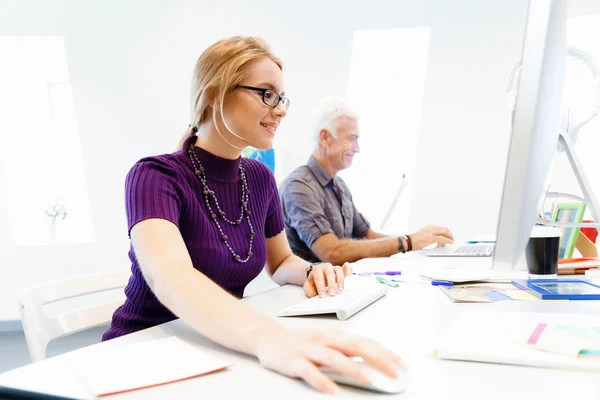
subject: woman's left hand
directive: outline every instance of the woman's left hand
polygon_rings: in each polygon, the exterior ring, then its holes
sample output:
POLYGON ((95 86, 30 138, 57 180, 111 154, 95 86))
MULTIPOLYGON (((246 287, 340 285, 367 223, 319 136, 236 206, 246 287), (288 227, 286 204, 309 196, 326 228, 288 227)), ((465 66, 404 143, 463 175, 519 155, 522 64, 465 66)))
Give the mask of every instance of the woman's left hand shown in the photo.
POLYGON ((303 286, 304 291, 309 298, 319 295, 321 297, 325 297, 329 295, 333 296, 337 294, 338 290, 343 292, 345 277, 352 275, 352 268, 350 263, 345 263, 341 266, 335 266, 329 263, 323 263, 314 266, 303 286))

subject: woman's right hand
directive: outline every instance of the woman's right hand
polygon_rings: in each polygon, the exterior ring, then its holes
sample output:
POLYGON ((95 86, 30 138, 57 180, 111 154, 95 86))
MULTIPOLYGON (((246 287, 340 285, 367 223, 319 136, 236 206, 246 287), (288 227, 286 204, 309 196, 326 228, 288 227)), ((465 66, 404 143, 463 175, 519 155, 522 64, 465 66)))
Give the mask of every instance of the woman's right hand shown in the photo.
POLYGON ((332 368, 345 375, 367 384, 369 380, 366 367, 350 360, 349 357, 356 356, 362 357, 366 363, 393 378, 408 368, 401 358, 372 339, 350 335, 340 330, 320 330, 294 329, 283 327, 278 327, 273 331, 262 331, 257 334, 255 354, 263 366, 287 376, 302 379, 319 391, 331 393, 336 393, 339 389, 337 384, 320 372, 318 366, 324 366, 332 368))

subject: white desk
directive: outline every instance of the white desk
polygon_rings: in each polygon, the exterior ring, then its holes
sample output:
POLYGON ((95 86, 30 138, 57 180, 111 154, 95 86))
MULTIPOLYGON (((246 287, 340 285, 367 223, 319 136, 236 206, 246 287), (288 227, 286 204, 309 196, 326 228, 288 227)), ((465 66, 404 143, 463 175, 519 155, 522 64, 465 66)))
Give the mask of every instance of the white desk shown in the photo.
MULTIPOLYGON (((534 396, 540 399, 600 399, 600 374, 592 373, 490 364, 439 360, 432 355, 445 328, 459 312, 466 310, 549 312, 579 313, 600 315, 600 302, 507 301, 485 304, 454 304, 436 287, 420 283, 401 283, 399 288, 390 290, 387 296, 346 321, 338 321, 332 317, 306 318, 285 318, 281 320, 288 326, 317 328, 336 327, 354 333, 372 337, 396 351, 410 364, 413 383, 407 392, 396 396, 405 399, 468 399, 501 400, 534 396)), ((223 348, 204 338, 178 319, 169 323, 0 374, 0 384, 79 398, 91 397, 65 365, 65 360, 83 352, 176 335, 223 359, 236 363, 226 371, 167 385, 109 397, 117 399, 180 399, 191 398, 230 399, 265 398, 282 399, 333 398, 316 392, 301 381, 287 378, 265 369, 253 358, 238 354, 223 348)), ((271 317, 279 310, 302 300, 304 296, 300 287, 285 286, 242 300, 271 317)), ((408 276, 418 268, 441 266, 443 262, 403 256, 382 260, 368 260, 367 264, 380 268, 385 265, 390 269, 402 267, 403 276, 408 276)), ((374 398, 382 395, 342 386, 343 398, 374 398)), ((463 261, 449 260, 455 266, 463 261)), ((479 261, 468 261, 475 268, 479 261)))

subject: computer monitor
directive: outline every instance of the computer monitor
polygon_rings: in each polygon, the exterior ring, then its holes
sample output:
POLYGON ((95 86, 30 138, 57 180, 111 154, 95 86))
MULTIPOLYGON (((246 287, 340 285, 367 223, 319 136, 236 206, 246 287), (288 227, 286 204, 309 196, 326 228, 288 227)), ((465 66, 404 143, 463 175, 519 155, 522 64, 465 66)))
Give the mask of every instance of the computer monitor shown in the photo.
POLYGON ((522 51, 520 76, 515 108, 512 118, 512 129, 500 210, 493 264, 493 268, 499 270, 513 270, 522 255, 537 217, 538 206, 544 192, 543 188, 558 143, 562 96, 564 81, 567 47, 566 40, 567 0, 530 0, 522 51))

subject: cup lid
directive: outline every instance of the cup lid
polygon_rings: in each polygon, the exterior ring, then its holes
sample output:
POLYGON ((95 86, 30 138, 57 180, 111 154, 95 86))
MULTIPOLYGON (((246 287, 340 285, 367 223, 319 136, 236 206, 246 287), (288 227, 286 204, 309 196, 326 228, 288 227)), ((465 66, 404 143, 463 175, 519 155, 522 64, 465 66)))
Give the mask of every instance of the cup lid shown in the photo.
POLYGON ((530 238, 531 237, 535 238, 556 237, 561 237, 562 233, 560 229, 556 227, 541 226, 537 225, 533 228, 530 238))

